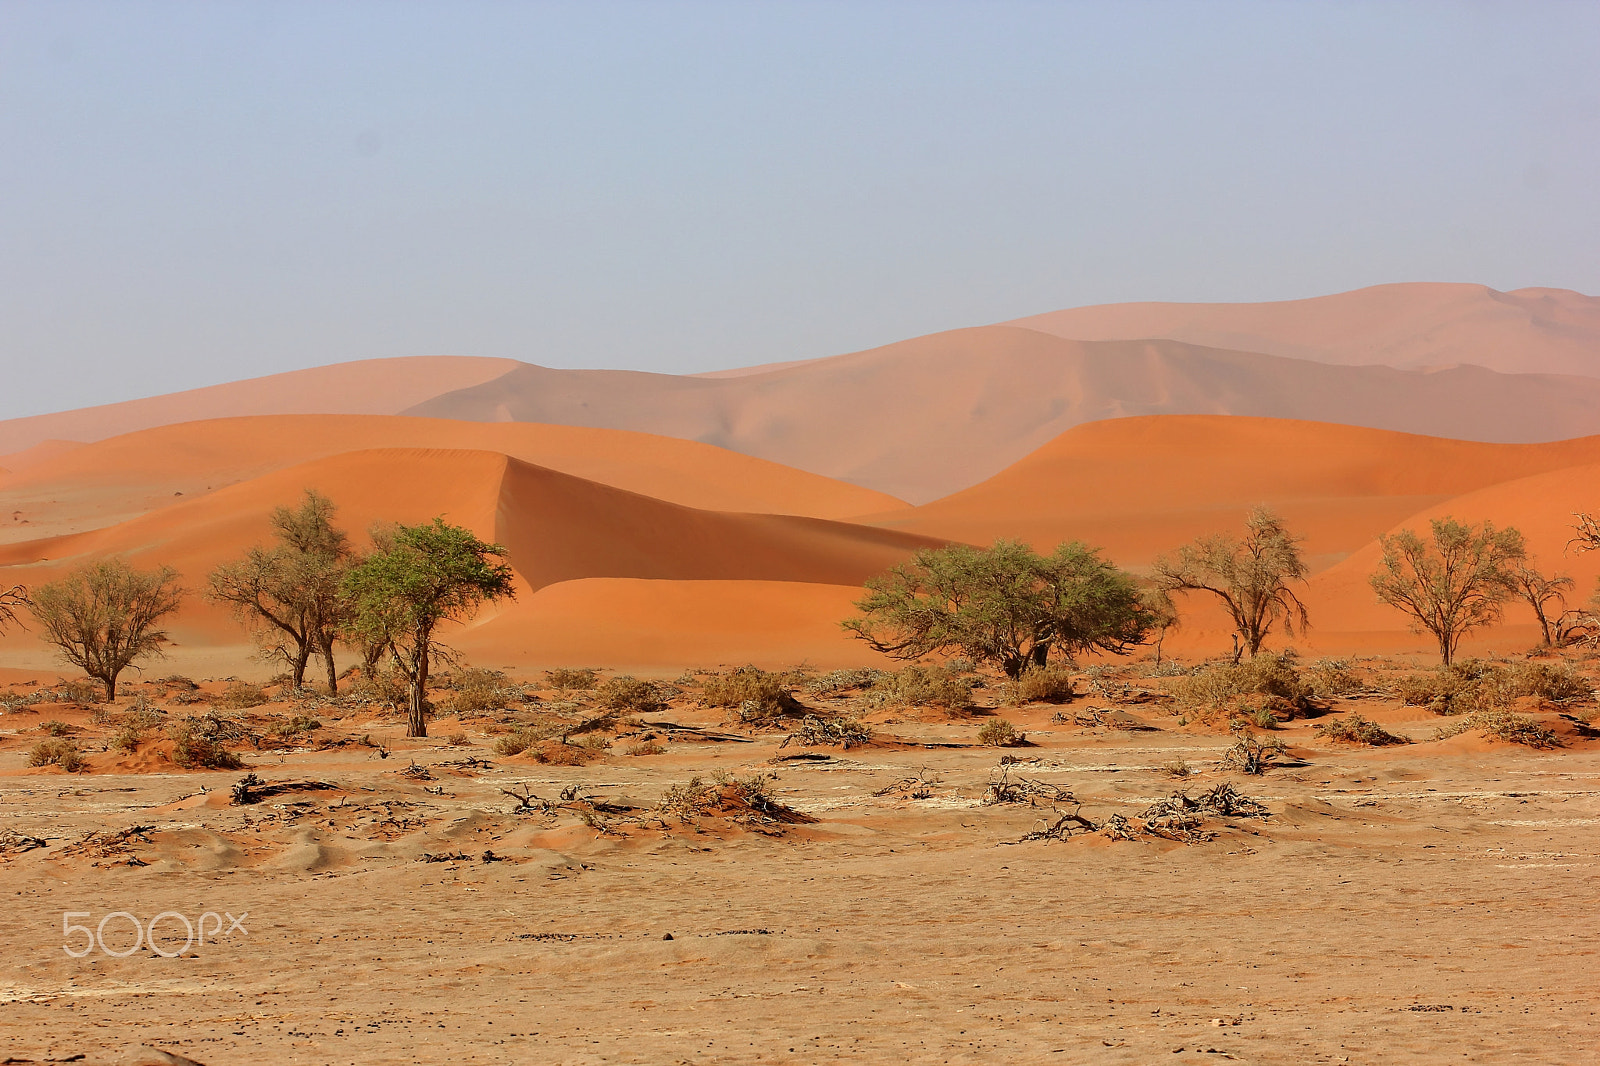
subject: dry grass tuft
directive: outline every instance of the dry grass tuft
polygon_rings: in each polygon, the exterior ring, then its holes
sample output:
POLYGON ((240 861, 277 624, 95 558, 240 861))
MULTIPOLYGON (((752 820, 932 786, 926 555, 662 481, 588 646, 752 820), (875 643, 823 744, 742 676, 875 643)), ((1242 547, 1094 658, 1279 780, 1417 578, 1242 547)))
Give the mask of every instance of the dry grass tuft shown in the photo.
POLYGON ((1314 727, 1314 734, 1317 738, 1363 746, 1386 746, 1410 744, 1410 738, 1389 732, 1376 723, 1365 718, 1358 713, 1352 713, 1344 717, 1320 722, 1314 727))
POLYGON ((1002 718, 996 718, 986 723, 978 732, 977 738, 980 745, 996 747, 1009 747, 1020 746, 1026 742, 1026 734, 1018 730, 1012 722, 1002 718))
POLYGON ((75 743, 69 739, 55 737, 37 743, 29 752, 28 765, 34 767, 54 765, 69 773, 87 771, 87 764, 75 743))

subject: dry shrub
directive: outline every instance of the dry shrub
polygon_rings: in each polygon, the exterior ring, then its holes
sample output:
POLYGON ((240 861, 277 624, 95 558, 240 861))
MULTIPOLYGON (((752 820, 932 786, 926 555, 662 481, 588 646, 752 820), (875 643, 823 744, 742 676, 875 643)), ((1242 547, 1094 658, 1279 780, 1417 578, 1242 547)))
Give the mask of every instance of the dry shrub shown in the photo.
POLYGON ((453 747, 467 746, 470 742, 467 734, 459 732, 448 737, 447 744, 453 747))
POLYGON ((292 718, 280 718, 272 723, 267 731, 270 736, 284 740, 289 740, 322 728, 322 723, 316 718, 304 715, 300 715, 292 718))
POLYGON ((96 680, 84 678, 66 681, 59 686, 59 691, 65 701, 88 705, 107 702, 104 684, 96 680))
POLYGON ((1327 699, 1361 691, 1365 688, 1363 681, 1352 669, 1352 659, 1322 659, 1314 663, 1303 671, 1302 679, 1310 695, 1320 699, 1327 699))
POLYGON ((39 742, 29 752, 28 765, 35 767, 54 765, 69 773, 87 770, 87 765, 75 743, 68 739, 56 737, 39 742))
POLYGON ((409 696, 409 683, 398 671, 390 669, 377 672, 374 676, 360 675, 354 678, 348 687, 350 695, 361 700, 393 704, 399 706, 405 705, 409 696))
POLYGON ((1018 703, 1036 702, 1059 703, 1070 702, 1074 697, 1072 674, 1065 666, 1052 664, 1042 667, 1037 667, 1026 670, 1011 688, 1018 703))
POLYGON ((608 679, 596 688, 596 698, 601 708, 614 714, 643 714, 659 712, 666 707, 659 686, 654 683, 624 675, 608 679))
POLYGON ((570 766, 583 766, 604 754, 604 748, 587 745, 574 745, 553 739, 544 741, 528 749, 528 753, 539 763, 551 765, 570 766))
POLYGON ((646 756, 665 754, 668 749, 657 740, 649 740, 634 744, 625 749, 624 754, 628 756, 646 756))
POLYGON ((834 670, 806 681, 805 686, 808 693, 819 698, 835 697, 849 691, 869 689, 886 675, 884 671, 868 668, 834 670))
POLYGON ((1344 717, 1316 723, 1313 734, 1318 738, 1364 746, 1387 746, 1412 743, 1409 738, 1389 732, 1376 723, 1363 717, 1358 713, 1352 713, 1344 717))
POLYGON ((1436 731, 1434 740, 1446 739, 1473 729, 1480 730, 1485 736, 1530 747, 1543 749, 1562 746, 1562 741, 1554 732, 1540 725, 1530 717, 1503 710, 1485 710, 1471 713, 1436 731))
POLYGON ((560 692, 587 691, 594 689, 598 682, 598 670, 585 668, 560 668, 544 672, 547 687, 560 692))
POLYGON ((986 723, 978 732, 977 739, 982 746, 1009 747, 1023 745, 1026 740, 1026 734, 1017 730, 1014 724, 1004 718, 996 718, 986 723))
POLYGON ((223 747, 216 736, 210 735, 203 718, 174 724, 167 731, 174 744, 171 761, 183 769, 219 769, 232 770, 242 768, 244 764, 237 755, 223 747))
POLYGON ((64 737, 79 732, 81 728, 61 721, 52 719, 41 723, 38 727, 40 731, 52 737, 64 737))
POLYGON ((445 705, 448 711, 458 717, 502 710, 522 701, 522 689, 508 683, 503 672, 482 669, 465 669, 450 679, 454 690, 445 705))
POLYGON ((1292 718, 1308 709, 1312 689, 1299 675, 1294 654, 1263 652, 1254 658, 1237 663, 1213 665, 1170 682, 1168 686, 1181 705, 1194 709, 1196 719, 1209 722, 1222 714, 1252 718, 1269 711, 1275 719, 1292 718))
POLYGON ((1520 698, 1532 698, 1547 704, 1562 705, 1594 699, 1593 687, 1576 670, 1564 663, 1527 662, 1505 665, 1479 660, 1467 660, 1426 673, 1409 675, 1398 679, 1395 686, 1396 695, 1409 705, 1425 707, 1441 715, 1471 714, 1504 710, 1520 698))
POLYGON ((870 709, 885 706, 937 706, 955 710, 964 710, 973 706, 972 683, 970 679, 957 676, 949 670, 916 666, 909 666, 894 672, 879 672, 865 696, 865 703, 870 709))
POLYGON ((216 708, 231 710, 244 709, 259 706, 268 702, 268 698, 264 691, 258 686, 243 682, 233 682, 220 694, 212 697, 209 702, 216 708))
POLYGON ((1275 760, 1287 754, 1284 742, 1278 737, 1263 739, 1251 733, 1246 728, 1235 731, 1235 744, 1225 752, 1219 764, 1222 769, 1237 769, 1246 774, 1259 775, 1274 765, 1275 760))
POLYGON ((726 673, 707 676, 702 682, 701 705, 737 709, 739 719, 744 722, 763 722, 789 715, 803 713, 804 708, 787 690, 783 675, 766 672, 752 666, 745 666, 726 673))
POLYGON ((785 747, 792 743, 808 746, 826 746, 837 745, 845 749, 869 743, 874 735, 871 728, 858 719, 841 717, 837 718, 823 718, 816 716, 809 716, 793 729, 779 746, 785 747))
POLYGON ((124 724, 113 735, 110 740, 110 746, 119 751, 127 753, 134 753, 143 737, 142 730, 131 724, 124 724))
POLYGON ((670 786, 657 807, 657 813, 664 819, 693 823, 708 817, 726 818, 744 826, 766 832, 780 831, 783 825, 816 822, 815 818, 794 810, 773 797, 769 788, 777 775, 756 775, 740 779, 719 772, 709 781, 694 776, 687 784, 670 786))

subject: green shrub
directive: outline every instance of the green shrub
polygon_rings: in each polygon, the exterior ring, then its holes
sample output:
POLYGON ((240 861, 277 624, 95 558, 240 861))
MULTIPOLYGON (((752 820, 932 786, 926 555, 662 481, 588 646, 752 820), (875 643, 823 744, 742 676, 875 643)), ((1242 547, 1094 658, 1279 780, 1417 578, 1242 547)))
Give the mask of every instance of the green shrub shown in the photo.
POLYGON ((997 718, 988 722, 979 730, 977 738, 980 744, 985 746, 1004 747, 1018 746, 1026 742, 1026 734, 1017 730, 1013 723, 1005 719, 997 718))
POLYGON ((87 765, 75 743, 70 740, 57 737, 38 742, 29 752, 28 765, 36 767, 54 765, 69 773, 87 770, 87 765))
POLYGON ((1352 713, 1344 717, 1320 722, 1314 727, 1314 734, 1317 738, 1365 746, 1384 746, 1412 743, 1408 738, 1389 732, 1376 723, 1365 718, 1358 713, 1352 713))
POLYGON ((1055 664, 1035 667, 1025 671, 1012 687, 1017 703, 1036 702, 1059 703, 1070 702, 1074 697, 1072 673, 1067 667, 1055 664))

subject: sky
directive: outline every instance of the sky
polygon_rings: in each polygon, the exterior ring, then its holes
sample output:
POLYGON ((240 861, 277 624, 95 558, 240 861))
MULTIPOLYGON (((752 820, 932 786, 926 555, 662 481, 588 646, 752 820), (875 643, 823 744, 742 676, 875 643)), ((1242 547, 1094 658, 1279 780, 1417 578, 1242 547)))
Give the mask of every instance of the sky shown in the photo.
POLYGON ((1600 294, 1600 3, 1552 3, 906 2, 556 3, 0 2, 0 418, 42 413, 360 358, 447 354, 510 357, 549 366, 693 372, 838 354, 939 331, 1074 306, 1135 300, 1248 301, 1301 298, 1394 281, 1469 281, 1504 290, 1537 284, 1600 294))

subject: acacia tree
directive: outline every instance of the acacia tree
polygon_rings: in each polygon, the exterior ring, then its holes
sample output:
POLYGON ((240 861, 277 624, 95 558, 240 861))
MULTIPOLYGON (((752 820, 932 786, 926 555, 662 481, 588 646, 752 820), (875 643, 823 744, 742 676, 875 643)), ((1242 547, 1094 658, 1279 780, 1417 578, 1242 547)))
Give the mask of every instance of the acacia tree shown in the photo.
MULTIPOLYGON (((1303 581, 1308 571, 1299 553, 1299 539, 1287 530, 1278 516, 1265 507, 1257 507, 1248 514, 1243 538, 1220 534, 1202 537, 1180 548, 1176 558, 1158 557, 1153 568, 1156 587, 1165 592, 1205 591, 1221 600, 1232 618, 1235 634, 1253 659, 1276 624, 1280 624, 1290 637, 1309 628, 1308 609, 1289 586, 1290 581, 1303 581)), ((1235 658, 1241 653, 1236 645, 1235 658)))
POLYGON ((1575 590, 1575 582, 1570 576, 1562 575, 1545 576, 1536 568, 1525 562, 1511 567, 1510 574, 1515 592, 1530 605, 1541 628, 1543 646, 1550 647, 1556 643, 1555 629, 1567 611, 1566 593, 1575 590))
POLYGON ((28 606, 29 602, 26 589, 23 585, 15 585, 0 594, 0 633, 4 632, 7 627, 12 624, 22 625, 16 614, 16 608, 28 606))
POLYGON ((277 544, 270 548, 255 546, 238 561, 218 567, 208 578, 207 597, 231 606, 241 620, 257 629, 257 638, 269 652, 281 655, 290 666, 294 686, 301 688, 309 659, 315 652, 324 659, 330 696, 338 691, 333 645, 347 613, 341 585, 352 560, 347 535, 331 523, 337 507, 314 490, 308 489, 299 509, 275 508, 270 519, 277 544))
POLYGON ((32 614, 43 630, 40 638, 56 646, 67 661, 104 684, 107 701, 115 700, 117 679, 121 671, 141 658, 159 655, 168 635, 155 625, 180 607, 183 595, 176 571, 167 566, 145 572, 134 568, 121 558, 104 558, 77 568, 59 580, 40 587, 31 599, 32 614))
POLYGON ((408 737, 426 737, 426 689, 432 657, 442 649, 433 635, 440 622, 468 620, 484 603, 514 597, 512 567, 500 561, 508 552, 502 545, 481 542, 470 531, 435 519, 431 524, 397 527, 375 537, 376 549, 353 567, 345 577, 343 588, 351 607, 351 629, 365 640, 387 649, 409 686, 408 737))
POLYGON ((864 616, 843 621, 844 629, 881 653, 908 660, 939 651, 956 650, 976 661, 994 663, 1011 678, 1047 663, 1052 651, 1064 658, 1093 648, 1124 655, 1130 646, 1144 642, 1153 620, 1135 581, 1079 542, 1062 543, 1050 556, 1041 556, 1023 543, 1000 540, 988 549, 959 544, 921 550, 910 560, 866 581, 866 595, 854 605, 864 616))
POLYGON ((1431 540, 1425 540, 1411 529, 1378 538, 1384 555, 1377 570, 1368 578, 1372 587, 1382 601, 1411 615, 1418 627, 1435 635, 1444 666, 1451 665, 1461 636, 1499 620, 1504 602, 1516 595, 1515 565, 1527 556, 1521 534, 1513 526, 1499 531, 1488 521, 1474 527, 1449 516, 1431 521, 1431 540))

